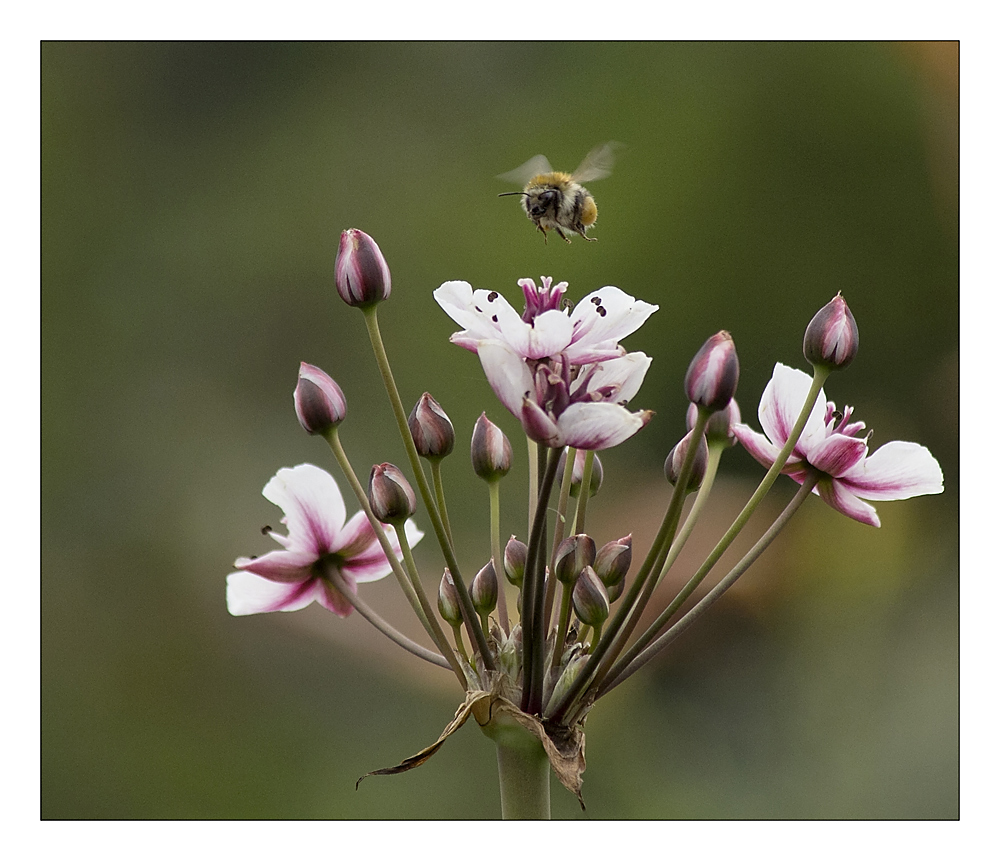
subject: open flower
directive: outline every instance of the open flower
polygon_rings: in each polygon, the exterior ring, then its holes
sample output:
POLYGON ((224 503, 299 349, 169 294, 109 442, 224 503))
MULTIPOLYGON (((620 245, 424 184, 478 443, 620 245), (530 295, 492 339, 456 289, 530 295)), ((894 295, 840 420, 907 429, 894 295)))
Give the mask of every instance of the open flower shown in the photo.
MULTIPOLYGON (((285 515, 280 522, 288 528, 288 536, 268 532, 284 548, 256 558, 240 557, 234 563, 238 570, 227 577, 227 603, 230 614, 239 615, 300 609, 316 601, 337 615, 347 617, 354 609, 328 575, 331 567, 339 571, 342 583, 355 593, 357 583, 379 580, 391 572, 391 566, 364 512, 359 512, 345 523, 346 509, 340 490, 331 474, 311 464, 301 464, 293 468, 282 468, 264 487, 263 496, 282 509, 285 515)), ((412 546, 424 535, 408 520, 405 525, 406 536, 412 546)), ((392 526, 385 526, 386 532, 397 559, 401 554, 398 539, 392 526)))
POLYGON ((551 277, 543 277, 540 289, 531 278, 518 281, 527 303, 523 314, 519 314, 502 295, 494 291, 475 290, 465 281, 447 281, 434 292, 435 300, 453 320, 464 328, 450 337, 452 342, 478 354, 481 342, 499 340, 508 345, 521 359, 539 360, 563 353, 572 364, 585 364, 623 356, 626 352, 617 342, 638 329, 658 307, 636 299, 614 286, 605 286, 582 299, 572 310, 561 307, 566 281, 553 286, 551 277))
POLYGON ((563 355, 541 362, 526 361, 506 343, 498 340, 485 340, 478 344, 478 353, 489 382, 499 399, 520 420, 529 438, 553 448, 569 445, 577 449, 602 450, 623 442, 643 427, 653 415, 651 411, 631 412, 624 406, 637 392, 651 362, 650 358, 641 352, 629 353, 614 359, 580 366, 573 365, 563 355))
MULTIPOLYGON (((858 521, 878 527, 880 523, 874 508, 862 500, 897 500, 943 492, 943 475, 938 463, 926 447, 910 442, 892 441, 868 455, 868 436, 859 436, 865 426, 863 422, 851 421, 852 407, 838 414, 834 403, 826 401, 821 390, 803 431, 782 471, 801 484, 812 468, 823 474, 814 491, 836 510, 858 521)), ((787 439, 810 389, 810 376, 778 362, 761 398, 758 414, 764 434, 757 433, 743 423, 734 425, 734 433, 740 442, 757 461, 770 468, 787 439)))

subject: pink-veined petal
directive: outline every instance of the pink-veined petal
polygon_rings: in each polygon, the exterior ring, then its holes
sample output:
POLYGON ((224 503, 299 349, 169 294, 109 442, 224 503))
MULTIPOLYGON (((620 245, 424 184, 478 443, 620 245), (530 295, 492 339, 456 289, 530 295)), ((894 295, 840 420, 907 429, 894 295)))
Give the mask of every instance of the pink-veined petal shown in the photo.
POLYGON ((474 353, 478 353, 478 345, 481 340, 468 335, 465 331, 453 333, 449 339, 449 341, 474 353))
POLYGON ((479 343, 479 357, 488 381, 499 399, 512 414, 520 419, 522 402, 534 389, 533 379, 525 361, 506 343, 496 340, 490 340, 479 343))
POLYGON ((919 495, 942 493, 943 489, 943 474, 939 464, 927 448, 912 442, 894 441, 885 444, 863 461, 841 477, 841 482, 852 491, 865 499, 880 500, 900 500, 919 495))
POLYGON ((344 559, 355 557, 371 550, 373 546, 379 546, 373 528, 364 511, 360 511, 355 513, 345 525, 340 535, 340 546, 331 549, 344 559))
POLYGON ((636 299, 615 286, 605 286, 585 297, 574 307, 571 318, 574 327, 573 342, 576 347, 610 341, 618 341, 637 330, 659 307, 636 299))
POLYGON ((652 358, 641 352, 633 352, 620 357, 599 363, 597 368, 587 381, 587 388, 591 391, 606 386, 614 386, 619 390, 612 401, 621 405, 631 400, 638 391, 651 364, 652 358))
POLYGON ((312 579, 297 583, 278 583, 258 576, 248 571, 238 571, 227 576, 227 607, 230 614, 237 616, 268 612, 298 610, 312 603, 321 587, 318 579, 312 579))
POLYGON ((337 541, 346 516, 344 501, 335 480, 330 474, 316 466, 306 463, 292 468, 283 468, 268 482, 263 491, 264 497, 281 508, 286 515, 282 520, 288 527, 287 547, 291 551, 302 551, 312 553, 317 557, 327 552, 337 541))
POLYGON ((766 436, 753 430, 747 425, 743 423, 735 423, 733 427, 733 432, 737 439, 753 458, 769 469, 777 458, 780 451, 780 447, 772 443, 766 436))
POLYGON ((602 450, 619 444, 638 432, 652 417, 652 411, 633 413, 618 405, 608 402, 571 404, 558 418, 558 426, 563 443, 584 450, 602 450))
POLYGON ((609 340, 598 343, 571 344, 564 352, 567 358, 572 364, 581 365, 607 361, 626 356, 626 350, 616 340, 609 340))
MULTIPOLYGON (((377 540, 362 553, 344 561, 341 568, 346 578, 352 579, 356 582, 372 582, 383 578, 391 572, 391 564, 385 555, 380 544, 377 540)), ((412 520, 407 520, 405 526, 407 540, 411 547, 415 546, 425 534, 415 526, 412 520)), ((403 556, 394 528, 385 524, 386 535, 397 559, 403 556)))
MULTIPOLYGON (((348 617, 353 611, 353 605, 332 583, 322 578, 318 583, 315 592, 315 601, 342 618, 348 617)), ((356 593, 356 586, 349 578, 344 577, 346 586, 356 593)))
MULTIPOLYGON (((759 405, 758 415, 762 429, 769 439, 780 449, 788 439, 811 387, 811 378, 803 372, 777 362, 771 379, 766 386, 759 405)), ((825 394, 821 390, 794 451, 798 454, 807 458, 811 445, 826 435, 823 420, 826 408, 825 394)))
POLYGON ((555 355, 561 352, 570 344, 573 330, 571 321, 565 312, 557 310, 548 310, 537 316, 531 324, 521 323, 525 337, 523 341, 506 338, 507 332, 503 336, 519 355, 526 358, 539 359, 555 355))
POLYGON ((861 500, 845 487, 842 482, 836 479, 824 479, 819 482, 815 489, 826 503, 836 510, 857 521, 876 527, 880 527, 880 522, 874 507, 861 500))
POLYGON ((277 583, 299 583, 309 579, 314 575, 311 569, 318 557, 308 552, 300 551, 276 550, 256 558, 240 557, 233 563, 236 567, 277 583))
POLYGON ((837 478, 843 475, 857 464, 864 460, 867 450, 867 441, 863 438, 850 437, 839 434, 833 434, 812 446, 809 456, 809 463, 820 471, 837 478))
POLYGON ((532 440, 552 448, 561 447, 566 444, 559 427, 547 413, 533 401, 526 397, 522 401, 520 418, 526 434, 532 440))

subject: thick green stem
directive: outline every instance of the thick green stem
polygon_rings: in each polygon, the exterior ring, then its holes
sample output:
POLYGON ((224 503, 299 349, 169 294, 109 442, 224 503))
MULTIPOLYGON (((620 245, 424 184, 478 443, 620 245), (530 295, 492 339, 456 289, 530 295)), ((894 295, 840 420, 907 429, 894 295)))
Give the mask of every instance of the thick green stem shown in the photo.
POLYGON ((507 716, 497 716, 483 730, 496 743, 501 799, 501 813, 504 820, 526 819, 547 820, 551 818, 550 769, 549 761, 541 742, 532 734, 507 716))

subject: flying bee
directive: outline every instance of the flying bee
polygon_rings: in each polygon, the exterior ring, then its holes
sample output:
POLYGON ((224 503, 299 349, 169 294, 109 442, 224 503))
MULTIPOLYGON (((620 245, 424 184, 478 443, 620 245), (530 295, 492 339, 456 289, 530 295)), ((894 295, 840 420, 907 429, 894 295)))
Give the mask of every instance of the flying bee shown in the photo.
POLYGON ((580 183, 604 178, 610 175, 614 159, 614 150, 621 145, 614 142, 608 142, 595 147, 572 174, 554 171, 545 155, 537 155, 516 169, 498 176, 499 179, 525 185, 522 191, 502 193, 498 196, 522 195, 522 209, 543 235, 547 244, 547 230, 553 229, 567 242, 571 242, 564 231, 578 234, 588 241, 597 241, 592 237, 587 237, 586 232, 597 220, 597 209, 593 196, 580 183))

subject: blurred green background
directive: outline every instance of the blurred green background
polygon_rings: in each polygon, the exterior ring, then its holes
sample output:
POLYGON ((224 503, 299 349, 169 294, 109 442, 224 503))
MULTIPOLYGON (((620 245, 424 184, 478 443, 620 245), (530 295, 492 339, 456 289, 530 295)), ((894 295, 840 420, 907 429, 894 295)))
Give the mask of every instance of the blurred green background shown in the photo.
MULTIPOLYGON (((633 531, 638 554, 651 541, 667 498, 661 460, 684 431, 683 371, 702 341, 722 327, 733 332, 743 368, 738 397, 749 422, 776 360, 802 368, 801 333, 814 312, 842 289, 859 323, 862 350, 849 370, 830 379, 826 394, 874 429, 873 446, 899 438, 927 444, 944 467, 945 494, 878 506, 883 528, 861 526, 811 501, 749 575, 670 651, 599 703, 588 722, 586 813, 554 782, 553 815, 592 818, 950 818, 958 816, 958 489, 957 44, 793 43, 43 43, 42 48, 43 329, 42 528, 42 817, 47 818, 468 818, 500 815, 493 745, 469 724, 421 769, 354 785, 361 773, 396 763, 433 741, 460 703, 454 679, 385 643, 356 615, 344 621, 314 606, 300 613, 234 618, 226 613, 224 584, 234 557, 276 547, 258 531, 281 516, 259 493, 276 469, 309 460, 338 473, 323 443, 300 430, 291 403, 299 360, 317 363, 339 380, 351 405, 341 436, 360 474, 377 461, 405 461, 358 313, 340 303, 332 282, 338 231, 356 226, 376 237, 392 268, 394 292, 379 317, 405 403, 429 389, 450 413, 461 442, 445 468, 452 517, 466 572, 486 561, 487 494, 463 455, 475 419, 484 408, 514 441, 516 465, 505 485, 504 531, 525 533, 524 438, 487 387, 475 357, 447 342, 455 327, 430 296, 448 278, 501 291, 516 304, 518 277, 567 279, 573 299, 610 283, 661 308, 626 344, 655 358, 635 406, 657 411, 651 425, 603 459, 607 478, 589 521, 598 544, 633 531), (601 211, 592 242, 543 240, 494 176, 541 152, 568 171, 603 140, 626 142, 613 176, 591 186, 601 211)), ((763 473, 739 448, 726 456, 716 502, 678 567, 692 571, 763 473)), ((396 625, 418 636, 390 577, 364 593, 396 625)), ((442 563, 429 537, 417 550, 428 585, 437 583, 442 563)), ((772 515, 793 493, 785 479, 773 491, 772 515)))

